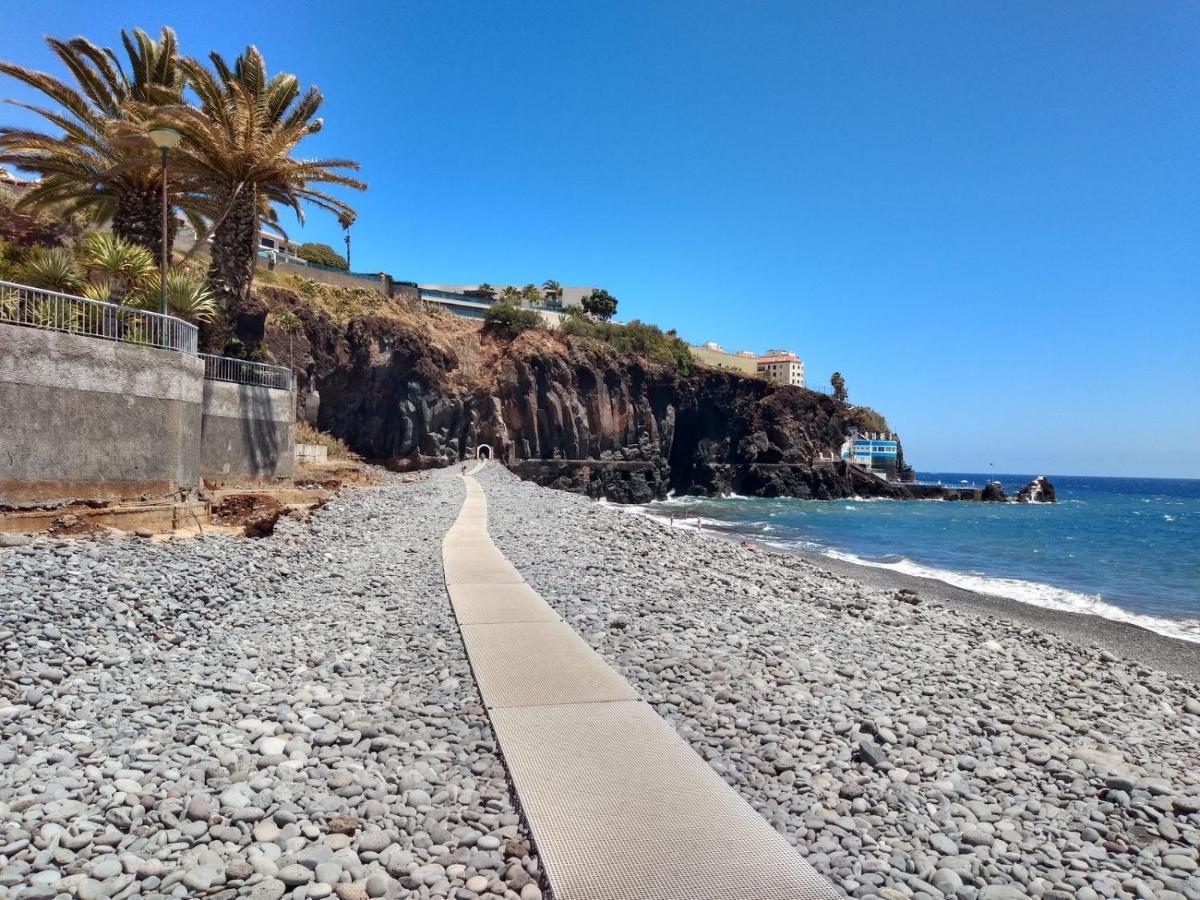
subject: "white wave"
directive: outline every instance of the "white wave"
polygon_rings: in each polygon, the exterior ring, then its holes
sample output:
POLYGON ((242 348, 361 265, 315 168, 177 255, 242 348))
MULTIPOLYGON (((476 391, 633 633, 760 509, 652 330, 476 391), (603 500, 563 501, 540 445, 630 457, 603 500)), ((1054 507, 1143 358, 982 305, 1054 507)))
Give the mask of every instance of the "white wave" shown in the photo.
POLYGON ((975 593, 988 594, 1062 612, 1093 615, 1143 628, 1168 637, 1200 643, 1200 619, 1170 619, 1131 612, 1104 601, 1100 595, 1080 593, 1038 582, 957 572, 925 566, 906 558, 878 561, 861 558, 855 555, 825 548, 824 555, 859 565, 886 569, 913 576, 937 580, 975 593))

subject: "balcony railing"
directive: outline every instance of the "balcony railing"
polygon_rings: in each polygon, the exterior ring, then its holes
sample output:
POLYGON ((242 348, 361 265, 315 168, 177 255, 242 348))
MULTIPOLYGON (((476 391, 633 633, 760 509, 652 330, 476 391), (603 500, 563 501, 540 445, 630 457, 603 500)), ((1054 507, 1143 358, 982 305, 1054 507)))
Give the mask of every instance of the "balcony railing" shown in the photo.
POLYGON ((200 357, 205 364, 205 379, 285 390, 292 389, 293 372, 288 368, 251 361, 201 353, 200 357))
POLYGON ((193 355, 197 353, 197 327, 176 317, 130 307, 95 301, 80 297, 0 280, 0 322, 15 324, 182 352, 193 355))

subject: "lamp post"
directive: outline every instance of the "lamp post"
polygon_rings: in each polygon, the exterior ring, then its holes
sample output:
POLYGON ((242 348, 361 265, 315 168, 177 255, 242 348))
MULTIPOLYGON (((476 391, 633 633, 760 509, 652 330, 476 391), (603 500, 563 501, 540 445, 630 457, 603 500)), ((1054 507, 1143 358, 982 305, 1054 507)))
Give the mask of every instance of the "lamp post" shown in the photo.
POLYGON ((168 237, 169 233, 168 224, 169 211, 168 192, 168 174, 167 170, 169 150, 178 146, 181 136, 174 128, 160 127, 150 131, 149 136, 154 145, 161 150, 162 172, 162 222, 159 313, 165 315, 167 311, 167 275, 170 251, 168 237))

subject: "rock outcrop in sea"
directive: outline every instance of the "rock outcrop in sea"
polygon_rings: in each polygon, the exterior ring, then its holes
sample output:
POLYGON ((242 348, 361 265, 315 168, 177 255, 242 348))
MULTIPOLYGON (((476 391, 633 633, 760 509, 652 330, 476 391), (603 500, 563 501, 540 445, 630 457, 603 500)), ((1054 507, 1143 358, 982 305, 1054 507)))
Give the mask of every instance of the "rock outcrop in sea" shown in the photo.
POLYGON ((1019 491, 1016 497, 1016 502, 1029 503, 1056 503, 1056 494, 1054 486, 1045 475, 1038 475, 1027 485, 1019 491))

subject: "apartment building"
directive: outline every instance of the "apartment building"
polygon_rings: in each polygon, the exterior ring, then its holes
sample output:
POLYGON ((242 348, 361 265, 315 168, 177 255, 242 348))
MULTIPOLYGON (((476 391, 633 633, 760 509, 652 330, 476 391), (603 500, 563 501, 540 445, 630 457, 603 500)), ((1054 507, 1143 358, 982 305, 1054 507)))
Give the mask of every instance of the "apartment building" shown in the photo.
POLYGON ((756 357, 757 373, 776 383, 801 387, 805 387, 804 374, 804 364, 796 354, 787 350, 773 349, 756 357))

